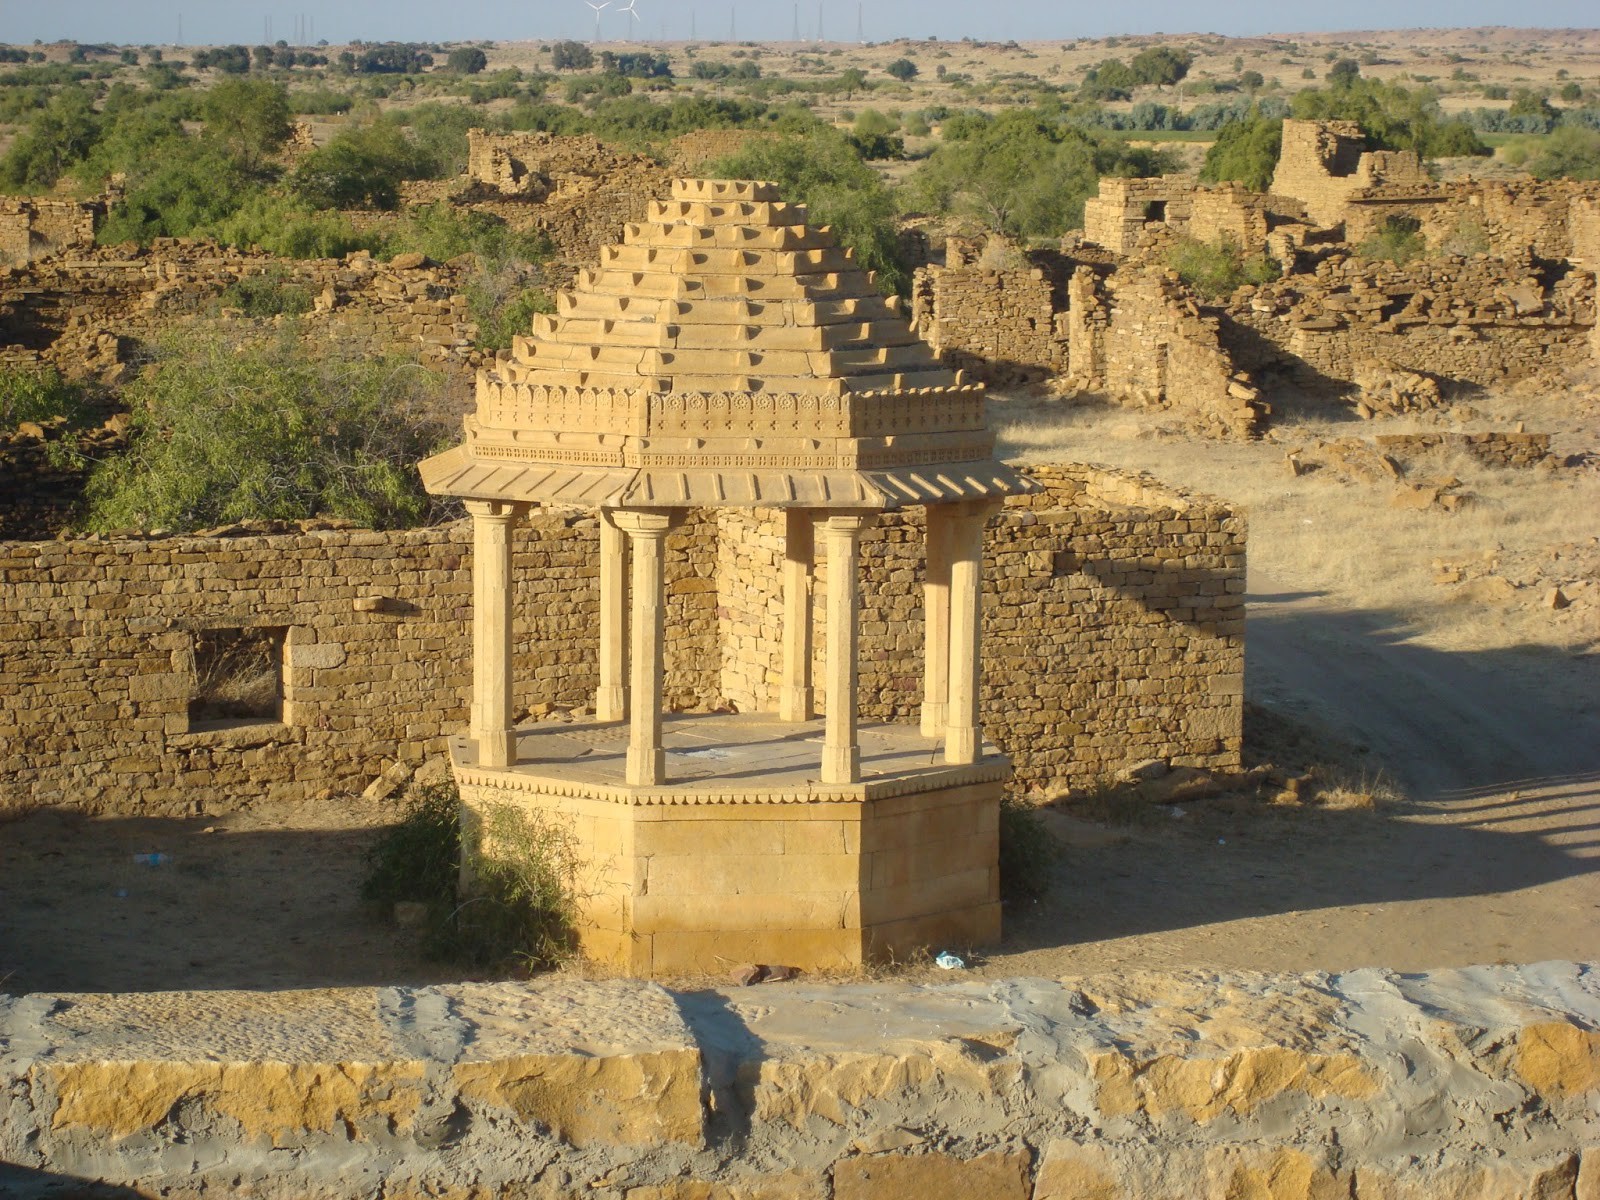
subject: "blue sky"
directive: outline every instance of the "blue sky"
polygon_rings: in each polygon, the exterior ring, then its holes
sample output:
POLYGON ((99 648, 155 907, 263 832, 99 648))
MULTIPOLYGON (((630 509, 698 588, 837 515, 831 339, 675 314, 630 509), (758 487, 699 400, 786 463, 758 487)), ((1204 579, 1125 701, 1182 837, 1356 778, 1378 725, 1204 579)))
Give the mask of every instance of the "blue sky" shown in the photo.
MULTIPOLYGON (((968 0, 820 0, 740 0, 636 0, 640 38, 687 39, 692 29, 702 39, 727 38, 732 18, 739 39, 790 38, 798 20, 803 37, 815 36, 820 9, 823 33, 830 39, 855 40, 858 15, 868 41, 904 37, 1053 39, 1147 32, 1247 34, 1436 26, 1515 25, 1527 27, 1591 27, 1597 23, 1595 0, 1530 0, 1517 6, 1486 0, 1461 0, 1447 7, 1418 0, 1349 0, 1337 5, 1292 5, 1266 0, 1232 0, 1203 6, 1177 0, 1146 0, 1138 5, 1029 0, 980 4, 968 0)), ((323 3, 276 3, 271 0, 57 0, 47 3, 13 1, 0 8, 0 41, 175 42, 181 30, 185 43, 260 42, 270 18, 272 39, 293 39, 303 13, 318 37, 332 41, 512 39, 592 36, 595 19, 582 0, 335 0, 323 3)), ((618 0, 603 14, 605 38, 621 39, 626 19, 614 11, 626 0, 618 0)))

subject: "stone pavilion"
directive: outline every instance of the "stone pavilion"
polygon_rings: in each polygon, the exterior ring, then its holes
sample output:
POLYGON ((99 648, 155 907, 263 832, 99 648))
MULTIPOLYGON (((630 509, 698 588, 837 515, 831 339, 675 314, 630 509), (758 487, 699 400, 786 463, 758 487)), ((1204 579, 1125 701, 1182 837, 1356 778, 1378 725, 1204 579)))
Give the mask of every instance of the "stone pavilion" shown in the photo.
POLYGON ((469 827, 492 804, 535 810, 572 828, 585 857, 583 952, 633 974, 673 974, 751 961, 830 969, 926 947, 978 945, 998 938, 998 805, 1010 764, 985 743, 979 717, 981 583, 984 522, 1008 495, 1032 490, 1029 480, 993 458, 982 389, 944 368, 833 235, 763 182, 682 180, 560 297, 495 368, 481 373, 464 443, 421 464, 429 491, 464 498, 474 526, 473 689, 469 729, 451 747, 469 827), (782 676, 776 713, 663 713, 666 537, 690 511, 731 507, 783 512, 782 676), (598 683, 592 720, 515 726, 512 692, 512 526, 533 504, 599 511, 598 683), (857 720, 858 554, 878 513, 912 506, 925 509, 924 680, 920 726, 863 725, 857 720), (813 627, 817 586, 825 586, 820 648, 813 627))

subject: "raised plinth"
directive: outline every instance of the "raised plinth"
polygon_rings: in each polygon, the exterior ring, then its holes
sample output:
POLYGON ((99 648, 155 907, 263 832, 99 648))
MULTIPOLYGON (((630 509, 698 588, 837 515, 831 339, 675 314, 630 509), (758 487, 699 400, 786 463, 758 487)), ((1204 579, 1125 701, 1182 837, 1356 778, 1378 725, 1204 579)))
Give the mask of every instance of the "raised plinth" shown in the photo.
POLYGON ((991 752, 972 765, 946 766, 940 744, 903 725, 861 726, 861 783, 821 783, 822 722, 788 723, 766 715, 681 715, 665 719, 666 785, 634 788, 623 782, 628 732, 621 723, 546 723, 517 731, 516 766, 481 768, 466 737, 452 739, 453 764, 470 830, 488 806, 509 804, 570 826, 586 860, 580 941, 585 956, 643 976, 721 970, 746 961, 833 970, 929 949, 972 947, 999 939, 998 810, 1009 761, 991 752))

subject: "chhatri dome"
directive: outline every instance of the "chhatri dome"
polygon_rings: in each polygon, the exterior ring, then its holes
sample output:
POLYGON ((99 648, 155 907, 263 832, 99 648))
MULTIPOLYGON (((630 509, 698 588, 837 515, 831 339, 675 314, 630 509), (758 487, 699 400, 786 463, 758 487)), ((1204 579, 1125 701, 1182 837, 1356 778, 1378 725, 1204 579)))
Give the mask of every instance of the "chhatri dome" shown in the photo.
POLYGON ((983 387, 942 366, 900 313, 897 298, 884 298, 828 229, 808 226, 804 207, 782 202, 771 183, 678 180, 669 200, 652 202, 647 221, 636 223, 559 297, 556 315, 536 317, 532 336, 517 338, 510 361, 481 376, 466 443, 423 464, 429 490, 470 498, 609 506, 812 506, 876 509, 996 497, 1028 488, 1015 472, 992 459, 993 440, 985 428, 983 387))
POLYGON ((837 240, 764 182, 682 180, 575 282, 492 369, 481 372, 464 443, 420 464, 429 491, 462 497, 474 522, 474 669, 470 728, 450 746, 469 829, 487 807, 511 804, 568 822, 589 863, 581 938, 586 953, 641 974, 712 968, 722 959, 844 966, 942 937, 973 945, 998 937, 997 808, 1009 764, 984 743, 979 717, 982 528, 1007 495, 1033 490, 1030 481, 994 458, 982 388, 943 366, 837 240), (769 508, 783 511, 781 672, 776 713, 682 715, 663 722, 666 535, 696 508, 769 508), (512 526, 535 503, 599 509, 598 653, 593 720, 519 729, 512 718, 512 526), (860 541, 882 510, 926 508, 921 724, 876 726, 864 738, 857 717, 860 541), (822 686, 813 688, 813 602, 819 557, 827 562, 822 686), (717 775, 691 769, 691 755, 716 754, 717 775))

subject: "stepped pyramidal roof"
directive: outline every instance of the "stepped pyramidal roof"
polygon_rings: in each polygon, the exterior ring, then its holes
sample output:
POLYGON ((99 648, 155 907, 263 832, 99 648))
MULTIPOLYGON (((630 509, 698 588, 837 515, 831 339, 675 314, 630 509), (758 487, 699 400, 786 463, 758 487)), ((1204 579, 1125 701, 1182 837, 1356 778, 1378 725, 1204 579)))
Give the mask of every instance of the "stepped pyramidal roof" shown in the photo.
POLYGON ((421 464, 429 491, 472 498, 620 506, 794 506, 875 509, 993 497, 1032 489, 1026 479, 992 458, 993 440, 985 425, 983 388, 945 367, 828 228, 810 226, 803 206, 783 202, 770 182, 677 180, 669 200, 653 202, 646 220, 626 226, 624 238, 558 296, 556 315, 536 317, 531 335, 516 338, 511 355, 478 375, 476 413, 466 419, 466 442, 421 464))

